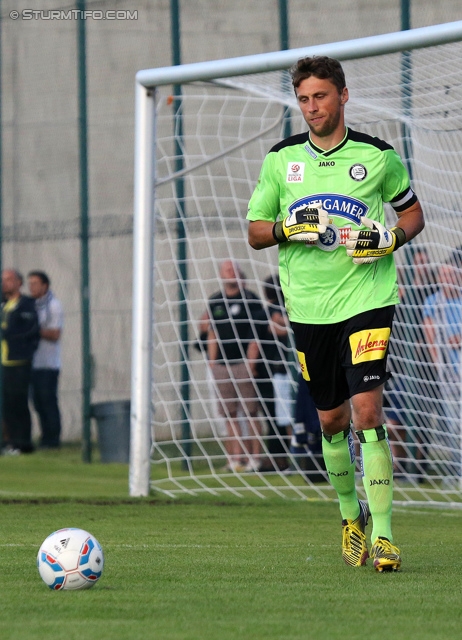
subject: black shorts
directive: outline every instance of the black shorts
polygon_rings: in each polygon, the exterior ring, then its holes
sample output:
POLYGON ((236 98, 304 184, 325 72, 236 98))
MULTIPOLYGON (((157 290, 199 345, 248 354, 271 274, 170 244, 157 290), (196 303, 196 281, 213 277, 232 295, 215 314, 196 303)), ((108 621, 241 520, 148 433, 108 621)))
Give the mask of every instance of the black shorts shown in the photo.
POLYGON ((390 376, 386 369, 387 354, 395 307, 390 306, 365 312, 344 321, 332 324, 318 325, 291 323, 302 374, 309 387, 316 407, 321 410, 329 410, 340 406, 346 400, 359 393, 371 390, 385 383, 390 376))

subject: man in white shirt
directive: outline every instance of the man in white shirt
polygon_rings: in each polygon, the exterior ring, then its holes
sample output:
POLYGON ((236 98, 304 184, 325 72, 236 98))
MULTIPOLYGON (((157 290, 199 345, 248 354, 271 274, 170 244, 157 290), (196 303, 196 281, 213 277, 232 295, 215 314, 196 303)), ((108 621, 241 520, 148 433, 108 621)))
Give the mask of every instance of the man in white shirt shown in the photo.
POLYGON ((61 419, 58 401, 58 382, 61 365, 61 352, 60 341, 63 325, 63 314, 62 305, 50 289, 50 280, 47 274, 42 271, 31 271, 28 275, 28 284, 31 296, 35 301, 40 327, 40 342, 33 359, 31 380, 33 403, 39 417, 41 432, 40 447, 45 448, 55 448, 60 447, 61 419))

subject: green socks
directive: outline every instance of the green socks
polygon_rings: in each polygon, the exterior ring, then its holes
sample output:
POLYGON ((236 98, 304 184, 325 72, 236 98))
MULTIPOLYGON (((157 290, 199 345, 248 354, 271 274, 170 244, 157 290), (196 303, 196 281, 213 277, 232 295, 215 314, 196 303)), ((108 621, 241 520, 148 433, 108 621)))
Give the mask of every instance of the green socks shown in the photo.
POLYGON ((391 451, 389 445, 387 432, 385 426, 379 426, 375 428, 356 432, 361 445, 363 482, 373 521, 373 526, 371 538, 373 543, 378 536, 387 538, 392 543, 391 521, 393 492, 393 465, 391 451))
POLYGON ((322 449, 328 477, 338 496, 342 519, 348 519, 353 520, 357 518, 359 513, 359 507, 357 494, 355 484, 355 452, 353 438, 349 427, 345 431, 330 437, 323 433, 322 442, 322 449))
MULTIPOLYGON (((375 428, 356 432, 361 445, 363 483, 372 517, 373 524, 371 538, 372 544, 378 536, 384 537, 393 542, 391 527, 392 504, 393 498, 393 466, 392 457, 385 426, 379 426, 375 428)), ((342 519, 354 520, 358 517, 359 511, 358 499, 355 486, 355 454, 353 438, 349 428, 342 432, 331 437, 323 434, 322 443, 322 449, 328 477, 338 496, 342 519)))

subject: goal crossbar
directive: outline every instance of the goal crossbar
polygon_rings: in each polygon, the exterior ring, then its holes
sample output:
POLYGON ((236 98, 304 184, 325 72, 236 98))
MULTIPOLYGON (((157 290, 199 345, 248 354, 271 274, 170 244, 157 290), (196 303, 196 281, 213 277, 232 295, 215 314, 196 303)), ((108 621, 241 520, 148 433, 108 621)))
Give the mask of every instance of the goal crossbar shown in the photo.
POLYGON ((137 71, 136 82, 147 88, 173 84, 181 84, 198 81, 204 81, 233 76, 275 71, 289 67, 302 57, 326 55, 341 60, 350 60, 375 56, 460 41, 462 35, 462 20, 454 22, 350 40, 320 45, 212 61, 157 68, 137 71))

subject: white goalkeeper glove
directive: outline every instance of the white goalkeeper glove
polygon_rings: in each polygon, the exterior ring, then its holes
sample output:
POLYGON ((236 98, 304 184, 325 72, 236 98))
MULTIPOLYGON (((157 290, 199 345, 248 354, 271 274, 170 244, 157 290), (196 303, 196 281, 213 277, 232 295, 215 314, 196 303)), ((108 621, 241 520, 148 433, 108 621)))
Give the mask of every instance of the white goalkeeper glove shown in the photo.
POLYGON ((329 222, 329 215, 319 206, 306 207, 305 209, 293 212, 282 221, 276 222, 273 227, 273 236, 278 243, 282 243, 287 241, 308 243, 312 244, 317 242, 319 235, 326 232, 327 225, 329 222))
POLYGON ((353 258, 353 263, 357 264, 372 263, 389 254, 396 250, 406 242, 406 235, 404 230, 398 227, 388 229, 378 222, 363 216, 360 222, 369 229, 365 230, 350 231, 349 237, 345 244, 347 255, 353 258))

